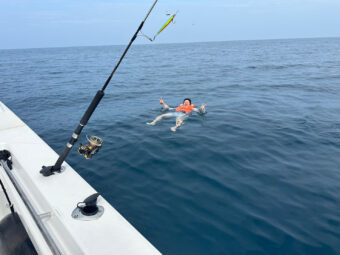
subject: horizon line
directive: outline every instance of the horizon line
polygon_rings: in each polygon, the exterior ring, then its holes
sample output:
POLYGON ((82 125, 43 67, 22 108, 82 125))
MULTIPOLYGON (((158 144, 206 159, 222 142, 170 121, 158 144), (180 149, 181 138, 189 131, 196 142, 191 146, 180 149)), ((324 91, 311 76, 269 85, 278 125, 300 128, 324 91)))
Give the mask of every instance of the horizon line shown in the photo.
MULTIPOLYGON (((158 45, 177 44, 184 44, 205 43, 214 43, 227 42, 248 41, 264 41, 285 40, 293 40, 314 39, 333 39, 340 38, 340 36, 328 36, 326 37, 303 37, 281 38, 277 38, 255 39, 235 39, 231 40, 209 41, 200 41, 184 42, 162 43, 137 43, 134 45, 158 45)), ((39 47, 17 48, 0 48, 1 51, 10 50, 19 50, 40 49, 46 49, 67 48, 71 48, 92 47, 100 47, 121 46, 125 46, 129 43, 125 44, 114 44, 92 45, 88 45, 76 46, 78 45, 70 46, 65 46, 39 47)))

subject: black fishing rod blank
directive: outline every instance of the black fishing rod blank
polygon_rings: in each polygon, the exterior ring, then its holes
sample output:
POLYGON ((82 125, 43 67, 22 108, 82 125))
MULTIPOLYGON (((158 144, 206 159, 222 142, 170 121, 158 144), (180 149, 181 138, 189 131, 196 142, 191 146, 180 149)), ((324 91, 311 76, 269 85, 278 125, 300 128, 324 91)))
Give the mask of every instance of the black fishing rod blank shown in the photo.
POLYGON ((159 0, 155 0, 153 4, 144 19, 139 26, 137 30, 131 39, 125 50, 108 78, 104 84, 101 90, 98 90, 95 96, 81 119, 79 124, 72 135, 70 139, 66 145, 63 151, 60 155, 56 162, 54 166, 42 166, 40 173, 44 176, 50 176, 56 172, 60 172, 62 164, 65 160, 73 146, 76 142, 82 130, 87 123, 90 118, 103 97, 104 95, 104 91, 110 82, 117 69, 134 41, 157 2, 159 0))

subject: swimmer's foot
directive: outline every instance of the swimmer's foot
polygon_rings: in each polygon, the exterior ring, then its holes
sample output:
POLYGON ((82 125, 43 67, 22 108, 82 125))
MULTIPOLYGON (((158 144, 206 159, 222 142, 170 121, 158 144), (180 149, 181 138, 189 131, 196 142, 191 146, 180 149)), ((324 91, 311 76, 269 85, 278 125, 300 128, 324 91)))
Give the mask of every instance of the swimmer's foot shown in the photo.
POLYGON ((176 132, 177 128, 175 125, 174 127, 172 127, 170 128, 172 132, 176 132))
POLYGON ((145 124, 153 126, 157 123, 153 121, 152 122, 148 122, 145 124))

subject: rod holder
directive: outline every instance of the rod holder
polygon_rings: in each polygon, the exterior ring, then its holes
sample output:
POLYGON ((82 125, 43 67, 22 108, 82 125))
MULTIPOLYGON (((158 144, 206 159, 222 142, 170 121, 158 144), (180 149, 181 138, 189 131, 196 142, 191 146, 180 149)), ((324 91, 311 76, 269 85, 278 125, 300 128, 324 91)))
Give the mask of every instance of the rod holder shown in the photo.
POLYGON ((41 174, 46 177, 52 175, 56 172, 61 172, 61 166, 62 164, 65 160, 73 146, 76 142, 83 128, 87 123, 96 108, 100 102, 104 95, 104 92, 102 90, 98 90, 96 94, 91 103, 84 114, 78 126, 75 130, 70 139, 66 145, 63 151, 60 155, 55 164, 56 165, 50 166, 42 166, 42 168, 40 171, 41 174))

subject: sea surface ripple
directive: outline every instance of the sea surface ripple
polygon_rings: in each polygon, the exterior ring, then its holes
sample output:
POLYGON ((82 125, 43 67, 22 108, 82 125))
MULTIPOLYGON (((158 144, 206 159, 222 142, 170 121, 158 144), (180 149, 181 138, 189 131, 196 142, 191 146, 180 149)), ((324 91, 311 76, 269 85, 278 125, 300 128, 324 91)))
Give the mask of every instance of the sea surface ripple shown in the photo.
MULTIPOLYGON (((103 149, 91 160, 84 160, 74 149, 67 160, 75 170, 99 192, 158 249, 165 254, 272 254, 340 254, 340 38, 335 38, 315 39, 244 41, 179 44, 134 45, 122 63, 107 90, 104 98, 83 132, 79 142, 86 143, 85 135, 98 135, 104 139, 103 149), (193 114, 175 134, 170 131, 175 119, 166 119, 153 127, 144 124, 162 112, 158 100, 161 96, 169 105, 176 106, 186 97, 190 97, 195 105, 206 103, 208 112, 205 116, 193 114)), ((101 88, 126 46, 102 46, 13 50, 0 50, 0 100, 6 104, 57 152, 61 152, 95 93, 101 88)))

